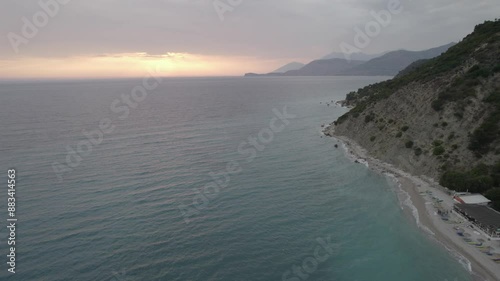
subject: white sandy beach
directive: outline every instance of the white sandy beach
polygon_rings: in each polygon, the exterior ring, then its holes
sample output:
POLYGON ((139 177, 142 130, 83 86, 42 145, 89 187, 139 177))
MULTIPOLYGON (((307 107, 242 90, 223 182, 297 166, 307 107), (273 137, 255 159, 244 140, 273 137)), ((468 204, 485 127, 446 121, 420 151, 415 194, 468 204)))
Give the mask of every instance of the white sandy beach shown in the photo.
POLYGON ((374 171, 392 176, 399 184, 404 198, 400 198, 406 212, 414 217, 416 222, 422 230, 453 253, 471 272, 475 280, 487 280, 491 281, 500 280, 500 264, 496 263, 491 259, 500 256, 500 241, 490 241, 475 228, 469 228, 470 224, 455 212, 450 213, 448 221, 442 220, 437 211, 438 206, 443 210, 452 210, 453 200, 444 188, 430 179, 411 175, 377 159, 368 156, 367 151, 353 141, 343 136, 333 136, 343 142, 346 152, 351 159, 367 166, 374 171), (455 232, 458 227, 464 230, 468 237, 475 242, 479 239, 485 240, 481 246, 471 245, 455 232), (490 255, 483 253, 490 246, 490 255))

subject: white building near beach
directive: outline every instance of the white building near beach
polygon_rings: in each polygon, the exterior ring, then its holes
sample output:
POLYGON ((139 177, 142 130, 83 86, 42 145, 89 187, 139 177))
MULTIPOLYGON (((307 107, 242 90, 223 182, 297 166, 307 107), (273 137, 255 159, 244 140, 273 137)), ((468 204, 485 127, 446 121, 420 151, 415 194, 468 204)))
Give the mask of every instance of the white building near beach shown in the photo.
POLYGON ((464 204, 487 205, 492 201, 480 194, 468 194, 458 193, 454 195, 453 199, 459 203, 464 204))

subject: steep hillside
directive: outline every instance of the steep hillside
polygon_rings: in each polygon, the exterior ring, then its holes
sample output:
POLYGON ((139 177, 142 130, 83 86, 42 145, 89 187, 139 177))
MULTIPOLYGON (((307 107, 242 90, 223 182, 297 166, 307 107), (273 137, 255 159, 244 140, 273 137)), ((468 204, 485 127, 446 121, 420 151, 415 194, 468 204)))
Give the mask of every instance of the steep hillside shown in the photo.
MULTIPOLYGON (((443 185, 456 190, 465 190, 483 192, 494 187, 500 187, 500 105, 500 20, 486 22, 475 27, 475 31, 439 57, 418 63, 391 80, 368 86, 347 95, 346 104, 355 107, 324 131, 328 134, 347 136, 366 148, 371 155, 397 166, 416 175, 426 175, 440 181, 443 185)), ((500 201, 500 190, 493 189, 488 193, 497 193, 500 201)))

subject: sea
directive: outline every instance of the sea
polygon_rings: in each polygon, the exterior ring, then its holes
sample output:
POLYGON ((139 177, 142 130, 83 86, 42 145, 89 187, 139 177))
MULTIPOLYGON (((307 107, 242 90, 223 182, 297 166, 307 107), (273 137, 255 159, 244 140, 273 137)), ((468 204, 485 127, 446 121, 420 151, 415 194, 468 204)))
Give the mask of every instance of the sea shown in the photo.
POLYGON ((339 141, 322 135, 322 126, 331 123, 348 110, 335 104, 351 91, 390 77, 264 77, 172 78, 35 81, 4 81, 0 83, 0 163, 3 185, 0 195, 1 232, 0 249, 2 260, 0 280, 98 280, 121 281, 130 280, 205 281, 295 281, 310 280, 333 281, 459 281, 472 280, 466 264, 420 229, 398 198, 398 188, 393 179, 376 173, 347 157, 339 141), (15 273, 9 272, 11 257, 9 219, 15 218, 15 273), (8 172, 15 169, 15 194, 8 194, 8 172), (7 197, 15 197, 15 213, 8 212, 7 197))

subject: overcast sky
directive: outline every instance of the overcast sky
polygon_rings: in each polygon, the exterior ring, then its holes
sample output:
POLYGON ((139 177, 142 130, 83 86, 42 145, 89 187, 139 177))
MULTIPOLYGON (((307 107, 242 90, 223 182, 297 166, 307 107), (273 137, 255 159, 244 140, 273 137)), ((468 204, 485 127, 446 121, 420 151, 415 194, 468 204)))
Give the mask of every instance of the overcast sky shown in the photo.
MULTIPOLYGON (((22 36, 23 16, 32 21, 33 15, 42 9, 36 0, 1 0, 0 5, 0 33, 3 39, 0 44, 0 66, 13 71, 12 63, 17 62, 18 71, 28 59, 52 62, 52 67, 58 67, 56 61, 71 60, 75 58, 116 56, 120 54, 140 53, 144 56, 171 53, 191 54, 198 60, 214 61, 219 60, 227 62, 226 69, 212 73, 240 75, 242 70, 232 64, 246 63, 250 60, 256 63, 248 65, 247 71, 269 71, 289 61, 307 62, 325 55, 333 51, 340 51, 339 45, 342 41, 353 45, 354 27, 364 28, 373 18, 369 11, 386 10, 389 0, 243 0, 230 11, 224 12, 222 21, 213 3, 239 2, 237 0, 72 0, 64 5, 60 4, 59 10, 46 26, 40 27, 36 35, 18 46, 18 54, 13 50, 8 33, 22 36)), ((472 31, 476 24, 500 16, 500 0, 400 0, 404 11, 393 16, 389 25, 382 28, 380 32, 363 51, 367 53, 376 53, 397 49, 422 50, 459 40, 472 31)))

